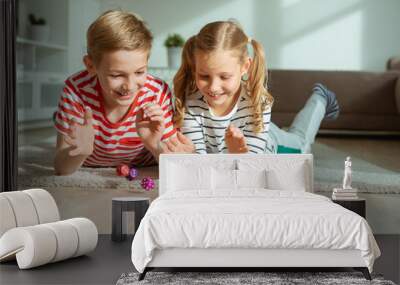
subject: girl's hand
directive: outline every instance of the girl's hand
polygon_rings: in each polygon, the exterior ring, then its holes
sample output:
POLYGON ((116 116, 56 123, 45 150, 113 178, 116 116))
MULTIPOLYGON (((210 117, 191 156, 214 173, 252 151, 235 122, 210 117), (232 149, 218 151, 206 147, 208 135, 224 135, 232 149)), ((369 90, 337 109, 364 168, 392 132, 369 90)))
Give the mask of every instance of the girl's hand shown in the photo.
POLYGON ((195 153, 195 147, 191 140, 182 134, 182 133, 178 132, 176 137, 172 137, 168 140, 161 143, 160 145, 161 149, 161 153, 195 153))
POLYGON ((69 155, 72 156, 83 155, 88 156, 92 154, 94 146, 94 141, 95 135, 93 125, 93 118, 91 109, 88 107, 85 108, 84 124, 82 125, 72 120, 69 130, 68 134, 64 138, 65 142, 73 148, 69 151, 69 155))
POLYGON ((238 128, 231 124, 227 129, 225 133, 225 143, 228 149, 229 154, 230 153, 247 153, 249 149, 248 149, 245 138, 242 132, 238 128))
POLYGON ((150 147, 154 150, 158 148, 158 145, 161 140, 163 134, 164 128, 164 113, 160 105, 153 103, 148 103, 141 108, 138 112, 136 118, 136 127, 137 131, 143 142, 146 147, 150 147))

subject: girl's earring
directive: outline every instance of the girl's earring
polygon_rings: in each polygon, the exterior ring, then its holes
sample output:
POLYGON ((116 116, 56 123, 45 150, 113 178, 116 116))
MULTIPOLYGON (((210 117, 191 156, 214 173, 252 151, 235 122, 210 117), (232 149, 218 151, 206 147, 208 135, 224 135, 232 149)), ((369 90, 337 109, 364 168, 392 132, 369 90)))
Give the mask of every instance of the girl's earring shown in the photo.
POLYGON ((248 79, 248 74, 246 73, 242 75, 241 80, 243 81, 247 81, 248 79))

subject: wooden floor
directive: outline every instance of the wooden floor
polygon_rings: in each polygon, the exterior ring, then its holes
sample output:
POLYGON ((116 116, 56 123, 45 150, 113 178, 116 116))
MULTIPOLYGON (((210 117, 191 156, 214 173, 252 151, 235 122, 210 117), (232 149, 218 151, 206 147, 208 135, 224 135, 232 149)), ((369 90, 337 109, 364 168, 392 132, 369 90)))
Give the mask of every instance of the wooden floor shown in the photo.
MULTIPOLYGON (((87 256, 83 256, 28 270, 19 270, 17 266, 16 262, 8 262, 0 265, 0 285, 17 284, 115 284, 121 274, 125 272, 130 272, 134 271, 130 256, 131 240, 129 239, 120 243, 112 242, 109 235, 100 235, 98 245, 95 251, 87 256)), ((374 268, 374 272, 383 274, 385 278, 393 281, 398 284, 400 280, 400 236, 396 235, 377 235, 376 239, 382 252, 382 256, 376 261, 374 268)))

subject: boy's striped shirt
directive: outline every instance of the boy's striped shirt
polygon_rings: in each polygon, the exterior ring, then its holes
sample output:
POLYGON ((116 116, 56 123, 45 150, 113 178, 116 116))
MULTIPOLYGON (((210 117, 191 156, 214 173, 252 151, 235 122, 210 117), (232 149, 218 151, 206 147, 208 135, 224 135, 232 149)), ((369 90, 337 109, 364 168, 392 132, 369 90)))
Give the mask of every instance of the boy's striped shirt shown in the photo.
POLYGON ((227 115, 222 117, 218 117, 212 114, 208 105, 201 93, 197 92, 188 96, 186 103, 186 111, 183 125, 181 129, 182 133, 192 140, 196 147, 196 152, 201 154, 210 153, 229 153, 225 144, 225 132, 229 125, 232 124, 239 128, 245 136, 247 145, 250 153, 274 153, 274 145, 268 133, 271 115, 271 108, 267 107, 263 114, 264 129, 259 133, 253 132, 253 110, 250 97, 246 93, 245 88, 242 87, 241 93, 235 106, 231 112, 227 115))
POLYGON ((106 118, 101 88, 96 76, 90 76, 87 71, 81 71, 69 77, 65 82, 59 103, 55 121, 55 126, 60 133, 66 135, 69 128, 69 123, 72 119, 83 125, 84 119, 85 106, 90 107, 93 113, 93 124, 95 132, 94 152, 84 161, 84 166, 104 167, 105 166, 116 166, 122 163, 130 163, 134 165, 147 165, 154 164, 155 160, 151 153, 145 149, 136 129, 136 115, 140 107, 145 103, 154 101, 160 105, 164 111, 164 122, 165 128, 162 140, 169 138, 176 133, 172 120, 173 109, 172 108, 171 93, 167 84, 161 80, 148 74, 146 81, 127 113, 119 122, 113 123, 106 118))

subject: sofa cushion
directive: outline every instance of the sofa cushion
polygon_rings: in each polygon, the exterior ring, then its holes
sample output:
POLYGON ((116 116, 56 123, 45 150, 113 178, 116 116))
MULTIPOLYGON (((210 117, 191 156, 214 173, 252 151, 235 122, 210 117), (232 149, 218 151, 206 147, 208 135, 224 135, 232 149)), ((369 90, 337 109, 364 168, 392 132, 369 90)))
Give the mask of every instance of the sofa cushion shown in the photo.
POLYGON ((397 108, 398 114, 400 114, 400 80, 397 80, 395 91, 396 106, 397 108))
POLYGON ((341 110, 339 118, 333 121, 323 121, 320 129, 337 130, 374 131, 400 131, 400 115, 396 106, 396 97, 399 92, 397 86, 400 75, 399 71, 381 72, 339 71, 294 70, 270 70, 269 79, 269 88, 274 98, 273 115, 272 121, 280 127, 286 126, 290 126, 295 116, 301 109, 311 94, 314 84, 319 82, 325 85, 336 94, 341 110))

